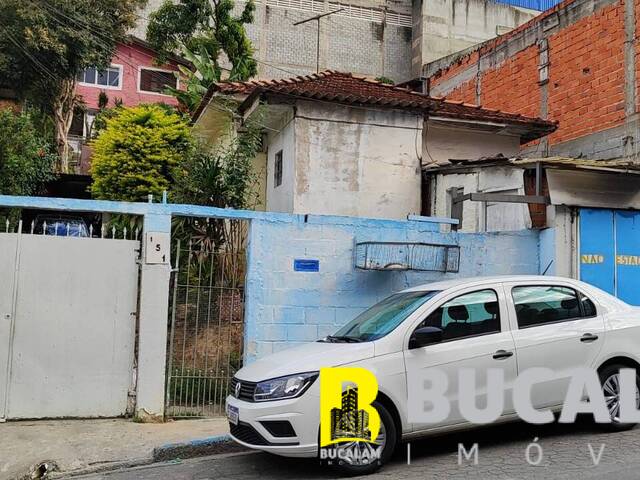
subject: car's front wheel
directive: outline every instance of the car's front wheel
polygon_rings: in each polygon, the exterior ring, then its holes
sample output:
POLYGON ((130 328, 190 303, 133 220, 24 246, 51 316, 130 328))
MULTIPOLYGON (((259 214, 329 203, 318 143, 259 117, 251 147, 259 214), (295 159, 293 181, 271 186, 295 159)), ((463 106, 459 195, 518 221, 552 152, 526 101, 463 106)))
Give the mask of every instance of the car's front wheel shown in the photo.
MULTIPOLYGON (((603 429, 611 431, 624 431, 632 428, 637 424, 633 423, 621 423, 620 418, 620 370, 628 367, 624 365, 615 364, 604 367, 598 372, 605 400, 611 421, 610 423, 600 424, 603 429)), ((636 370, 636 408, 640 407, 640 378, 636 370)))
POLYGON ((350 452, 339 459, 332 460, 331 465, 336 467, 343 473, 350 476, 371 474, 376 471, 391 458, 395 450, 398 439, 398 431, 392 416, 388 411, 381 403, 375 401, 371 404, 377 411, 381 420, 380 430, 374 444, 363 442, 352 442, 340 444, 339 449, 350 452), (353 455, 354 450, 358 452, 358 455, 353 455))

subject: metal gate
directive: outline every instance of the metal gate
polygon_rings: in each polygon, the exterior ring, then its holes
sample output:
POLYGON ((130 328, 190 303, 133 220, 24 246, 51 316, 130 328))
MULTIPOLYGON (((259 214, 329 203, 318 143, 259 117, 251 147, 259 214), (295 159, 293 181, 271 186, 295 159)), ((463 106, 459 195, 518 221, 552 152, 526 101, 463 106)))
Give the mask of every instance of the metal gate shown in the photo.
POLYGON ((120 238, 91 238, 92 229, 75 229, 68 223, 52 231, 44 225, 39 234, 32 226, 23 230, 21 222, 11 228, 7 225, 0 234, 0 419, 118 416, 126 414, 130 403, 129 393, 134 387, 133 376, 137 298, 139 241, 120 238))
POLYGON ((207 219, 194 221, 186 228, 182 228, 174 241, 172 257, 175 261, 172 280, 172 285, 167 366, 166 402, 166 415, 170 417, 204 417, 224 415, 224 403, 231 379, 242 364, 244 313, 244 288, 246 261, 245 244, 248 225, 246 221, 236 220, 207 219))

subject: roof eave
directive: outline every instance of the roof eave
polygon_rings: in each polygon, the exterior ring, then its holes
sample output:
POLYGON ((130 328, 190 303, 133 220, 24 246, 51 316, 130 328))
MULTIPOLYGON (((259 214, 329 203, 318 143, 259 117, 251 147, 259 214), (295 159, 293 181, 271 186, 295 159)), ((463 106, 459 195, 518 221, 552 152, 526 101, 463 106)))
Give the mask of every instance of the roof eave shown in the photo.
POLYGON ((520 136, 520 143, 525 144, 548 135, 557 129, 557 124, 533 119, 529 120, 523 119, 516 120, 507 118, 499 120, 487 120, 476 118, 461 118, 454 116, 444 114, 433 114, 428 118, 433 122, 448 126, 452 125, 455 126, 481 130, 500 135, 520 136))

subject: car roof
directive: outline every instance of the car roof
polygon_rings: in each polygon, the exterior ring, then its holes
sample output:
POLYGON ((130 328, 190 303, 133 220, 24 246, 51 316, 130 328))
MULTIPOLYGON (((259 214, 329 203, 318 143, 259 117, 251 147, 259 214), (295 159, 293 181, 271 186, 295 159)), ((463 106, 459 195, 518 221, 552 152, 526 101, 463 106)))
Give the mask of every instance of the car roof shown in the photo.
POLYGON ((418 291, 431 291, 435 290, 440 291, 463 286, 468 286, 508 282, 530 282, 535 281, 568 282, 577 284, 581 283, 576 280, 564 277, 560 277, 537 275, 498 275, 494 276, 483 276, 459 278, 423 284, 404 290, 405 292, 418 291))

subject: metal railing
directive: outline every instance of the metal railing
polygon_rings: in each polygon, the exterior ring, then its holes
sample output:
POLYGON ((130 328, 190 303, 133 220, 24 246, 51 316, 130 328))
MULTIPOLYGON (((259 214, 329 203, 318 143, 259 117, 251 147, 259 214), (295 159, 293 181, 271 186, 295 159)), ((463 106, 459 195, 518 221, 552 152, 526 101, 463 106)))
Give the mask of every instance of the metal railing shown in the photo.
POLYGON ((408 270, 450 272, 458 272, 460 260, 460 247, 456 245, 402 242, 362 242, 356 244, 355 253, 355 268, 370 270, 408 270))
MULTIPOLYGON (((244 322, 244 275, 246 267, 245 251, 241 242, 235 246, 225 245, 220 248, 205 248, 201 242, 190 240, 185 244, 179 240, 175 243, 175 263, 172 286, 167 367, 166 404, 165 414, 169 417, 210 417, 224 414, 224 404, 233 375, 242 365, 244 322)), ((247 222, 229 221, 238 224, 247 222)))
POLYGON ((141 230, 139 226, 135 226, 135 223, 140 223, 140 221, 133 221, 134 226, 126 226, 121 223, 117 225, 105 223, 100 223, 96 224, 92 223, 87 224, 76 219, 51 219, 47 220, 27 219, 17 218, 0 215, 0 233, 15 233, 62 237, 91 238, 114 239, 137 240, 141 240, 141 230))

